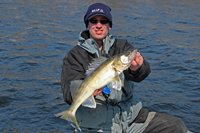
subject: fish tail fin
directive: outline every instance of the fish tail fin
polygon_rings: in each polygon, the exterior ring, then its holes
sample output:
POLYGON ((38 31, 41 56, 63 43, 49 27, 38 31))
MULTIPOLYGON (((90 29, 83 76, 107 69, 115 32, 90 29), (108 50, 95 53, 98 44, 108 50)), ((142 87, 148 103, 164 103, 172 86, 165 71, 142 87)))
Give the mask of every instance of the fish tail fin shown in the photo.
POLYGON ((67 110, 68 111, 63 111, 59 113, 58 113, 54 115, 61 118, 72 122, 75 123, 79 130, 81 131, 81 130, 75 116, 76 115, 71 112, 67 110))

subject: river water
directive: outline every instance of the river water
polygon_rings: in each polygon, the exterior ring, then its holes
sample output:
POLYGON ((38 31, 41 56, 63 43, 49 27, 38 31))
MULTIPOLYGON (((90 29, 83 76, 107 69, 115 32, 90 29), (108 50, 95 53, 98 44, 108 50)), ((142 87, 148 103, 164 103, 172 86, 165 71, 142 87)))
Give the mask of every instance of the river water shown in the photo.
MULTIPOLYGON (((79 0, 75 1, 59 0, 0 0, 0 100, 0 132, 73 132, 66 127, 70 124, 66 121, 55 117, 54 114, 67 109, 68 105, 64 103, 60 85, 60 75, 62 67, 62 59, 71 48, 76 45, 79 32, 85 29, 83 21, 83 17, 88 5, 92 4, 96 0, 79 0)), ((200 43, 200 12, 199 8, 200 4, 200 0, 171 0, 167 1, 159 0, 125 0, 117 2, 113 0, 102 0, 103 3, 108 4, 112 8, 113 20, 113 29, 109 32, 117 37, 126 39, 140 51, 143 56, 151 65, 152 73, 143 82, 135 84, 135 92, 142 101, 144 106, 148 106, 152 111, 167 113, 179 117, 185 123, 189 130, 196 132, 200 132, 200 43)))

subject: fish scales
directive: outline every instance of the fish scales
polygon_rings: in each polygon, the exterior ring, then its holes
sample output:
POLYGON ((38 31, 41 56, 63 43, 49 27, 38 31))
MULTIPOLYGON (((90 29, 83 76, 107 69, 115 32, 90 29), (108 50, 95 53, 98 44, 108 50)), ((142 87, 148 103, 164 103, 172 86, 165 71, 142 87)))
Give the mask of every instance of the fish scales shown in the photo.
POLYGON ((115 70, 110 68, 112 64, 114 59, 112 58, 107 60, 101 65, 100 66, 102 67, 98 67, 93 73, 92 72, 88 78, 86 78, 80 86, 78 90, 74 93, 73 108, 73 112, 89 97, 87 96, 91 96, 95 90, 100 88, 106 85, 110 82, 111 82, 114 77, 118 75, 117 74, 115 70))

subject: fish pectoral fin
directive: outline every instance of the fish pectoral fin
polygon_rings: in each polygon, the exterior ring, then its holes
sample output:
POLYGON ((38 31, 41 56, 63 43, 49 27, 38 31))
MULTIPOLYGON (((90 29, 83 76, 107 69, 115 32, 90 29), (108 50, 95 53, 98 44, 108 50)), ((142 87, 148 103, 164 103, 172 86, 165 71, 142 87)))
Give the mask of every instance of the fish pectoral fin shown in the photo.
POLYGON ((112 82, 109 83, 109 86, 112 86, 112 88, 117 90, 121 90, 122 84, 121 85, 121 81, 119 77, 120 76, 115 76, 117 77, 113 78, 112 82))
POLYGON ((82 103, 82 107, 83 106, 91 108, 96 108, 96 102, 93 96, 94 95, 91 96, 82 103))

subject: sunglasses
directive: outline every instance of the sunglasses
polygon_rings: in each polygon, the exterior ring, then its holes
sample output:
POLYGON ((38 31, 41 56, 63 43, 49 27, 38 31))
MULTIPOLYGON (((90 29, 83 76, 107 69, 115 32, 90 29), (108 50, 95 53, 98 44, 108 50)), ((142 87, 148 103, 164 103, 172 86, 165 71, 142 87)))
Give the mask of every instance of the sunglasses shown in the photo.
MULTIPOLYGON (((99 23, 103 24, 107 24, 109 21, 110 20, 103 19, 99 21, 101 22, 99 23)), ((94 19, 90 19, 89 22, 93 24, 97 24, 98 22, 98 20, 94 19)))

